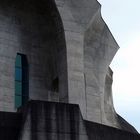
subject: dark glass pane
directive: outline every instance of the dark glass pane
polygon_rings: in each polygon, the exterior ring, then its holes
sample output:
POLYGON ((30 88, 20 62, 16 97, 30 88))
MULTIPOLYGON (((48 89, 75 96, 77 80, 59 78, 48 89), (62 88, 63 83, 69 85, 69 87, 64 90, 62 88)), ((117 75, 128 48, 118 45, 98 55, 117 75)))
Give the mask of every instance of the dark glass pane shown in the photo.
POLYGON ((22 56, 18 54, 16 58, 16 67, 22 67, 22 56))
POLYGON ((22 65, 23 65, 25 69, 26 67, 27 69, 28 65, 27 59, 25 55, 23 55, 22 58, 22 65))
POLYGON ((19 96, 15 95, 15 107, 17 108, 21 106, 22 104, 22 96, 19 96))
POLYGON ((22 81, 22 69, 21 68, 17 68, 16 66, 15 71, 15 80, 18 81, 22 81))
POLYGON ((22 55, 22 82, 26 82, 27 84, 28 78, 28 64, 27 59, 25 55, 22 55))
POLYGON ((27 83, 28 79, 28 69, 24 67, 26 66, 23 66, 22 73, 22 81, 26 83, 27 83))
POLYGON ((16 81, 15 84, 15 94, 18 95, 22 95, 22 82, 16 81))
POLYGON ((19 107, 28 101, 29 91, 29 80, 28 76, 29 78, 28 71, 28 64, 26 56, 22 54, 17 54, 15 66, 15 107, 17 108, 19 107))
POLYGON ((29 91, 28 84, 29 83, 23 83, 22 88, 23 86, 22 93, 23 96, 28 96, 29 91))

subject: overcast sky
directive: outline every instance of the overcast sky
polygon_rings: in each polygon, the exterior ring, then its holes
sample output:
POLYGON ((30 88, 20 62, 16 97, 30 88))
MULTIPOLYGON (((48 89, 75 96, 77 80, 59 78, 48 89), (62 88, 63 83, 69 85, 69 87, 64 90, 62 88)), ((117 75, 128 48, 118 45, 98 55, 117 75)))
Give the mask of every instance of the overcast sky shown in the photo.
POLYGON ((110 29, 112 33, 120 47, 120 48, 117 53, 112 62, 111 67, 114 72, 113 92, 114 102, 115 107, 116 111, 130 123, 140 132, 140 0, 98 0, 102 5, 102 16, 105 21, 110 29))

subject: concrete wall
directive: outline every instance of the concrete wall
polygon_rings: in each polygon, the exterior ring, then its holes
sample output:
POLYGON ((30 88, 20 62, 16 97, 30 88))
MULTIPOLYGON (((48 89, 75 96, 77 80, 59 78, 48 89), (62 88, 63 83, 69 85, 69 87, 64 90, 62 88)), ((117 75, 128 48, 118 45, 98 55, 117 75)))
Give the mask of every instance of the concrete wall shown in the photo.
POLYGON ((98 2, 94 0, 89 0, 87 1, 83 0, 77 1, 71 0, 73 1, 65 0, 67 1, 61 0, 56 0, 56 3, 58 7, 64 26, 66 42, 67 46, 68 74, 68 82, 69 102, 72 103, 77 103, 80 105, 82 113, 85 119, 86 117, 87 119, 87 109, 86 96, 85 79, 84 54, 84 42, 85 32, 92 18, 96 12, 100 7, 99 3, 98 2))
POLYGON ((110 127, 103 125, 94 123, 87 121, 86 120, 85 124, 87 131, 88 139, 91 140, 138 140, 140 139, 140 135, 139 134, 126 131, 118 129, 111 127, 110 127))
MULTIPOLYGON (((67 140, 88 140, 88 137, 86 131, 85 125, 83 120, 78 106, 77 105, 73 105, 61 103, 47 102, 31 101, 25 109, 24 119, 21 131, 20 140, 67 140)), ((23 111, 22 108, 21 111, 23 111)))
MULTIPOLYGON (((26 55, 29 63, 29 99, 61 102, 77 104, 79 105, 84 119, 123 129, 121 125, 122 120, 115 112, 112 99, 112 72, 109 67, 110 64, 115 54, 119 47, 101 16, 101 5, 95 0, 42 0, 38 1, 30 0, 1 0, 0 3, 0 78, 0 110, 5 111, 16 111, 14 105, 15 79, 14 81, 15 73, 15 60, 17 53, 22 53, 26 55)), ((125 126, 130 125, 125 122, 125 126)))
MULTIPOLYGON (((99 140, 97 139, 104 140, 112 140, 110 139, 116 140, 120 139, 121 140, 128 139, 133 140, 138 140, 140 137, 136 131, 134 129, 132 132, 128 132, 117 129, 99 124, 83 120, 82 115, 81 117, 81 112, 78 106, 73 104, 56 103, 52 102, 45 102, 31 101, 25 110, 24 119, 20 135, 20 140, 46 140, 44 139, 51 140, 94 140, 92 139, 99 140)), ((126 131, 130 131, 129 129, 126 131)), ((23 111, 22 108, 21 111, 23 111)))
POLYGON ((105 117, 105 121, 104 123, 111 126, 115 126, 119 128, 121 128, 121 123, 118 122, 118 117, 116 112, 114 108, 112 93, 112 87, 113 79, 112 81, 113 73, 112 71, 109 67, 108 70, 107 74, 105 78, 105 82, 104 95, 104 105, 105 115, 106 119, 105 117))
POLYGON ((48 0, 44 2, 43 0, 39 1, 27 0, 29 1, 6 0, 2 0, 0 3, 0 66, 1 64, 0 71, 0 110, 7 111, 15 111, 14 103, 15 81, 14 82, 15 72, 15 60, 17 53, 22 53, 26 55, 28 60, 29 66, 29 99, 60 101, 67 102, 67 68, 66 49, 64 33, 62 24, 61 19, 58 12, 54 2, 52 0, 48 0), (55 91, 54 82, 55 79, 57 79, 58 89, 59 90, 55 91))
POLYGON ((133 129, 134 130, 128 129, 121 130, 111 127, 110 127, 100 124, 95 123, 88 121, 83 120, 80 109, 79 109, 78 105, 62 103, 58 103, 43 101, 30 101, 27 105, 21 108, 20 108, 19 112, 12 113, 4 112, 0 112, 0 139, 5 140, 47 140, 101 140, 134 140, 138 140, 140 139, 140 135, 133 129), (123 131, 126 130, 128 131, 123 131))
MULTIPOLYGON (((111 88, 111 84, 106 79, 106 75, 108 75, 108 68, 115 54, 119 47, 116 42, 102 18, 101 15, 101 7, 99 3, 95 0, 77 0, 79 1, 71 0, 72 1, 66 0, 55 0, 60 13, 64 26, 66 41, 67 48, 68 72, 68 98, 70 103, 75 103, 79 104, 82 112, 83 117, 88 120, 96 122, 114 126, 114 120, 112 124, 113 117, 110 122, 109 116, 116 115, 114 111, 110 113, 108 108, 113 108, 113 103, 108 104, 106 100, 108 98, 112 98, 112 92, 108 89, 106 87, 108 84, 111 88)), ((115 125, 118 127, 120 126, 115 125)), ((111 79, 112 81, 112 76, 111 79)))
MULTIPOLYGON (((112 85, 110 82, 106 80, 106 75, 108 75, 108 68, 115 54, 118 49, 118 46, 107 26, 102 19, 100 14, 100 10, 99 10, 94 17, 88 28, 85 33, 84 55, 85 73, 86 83, 86 87, 87 107, 87 119, 90 120, 96 120, 96 122, 107 124, 106 115, 109 115, 105 113, 107 111, 105 107, 106 106, 113 108, 113 103, 111 104, 106 104, 106 99, 107 97, 112 98, 112 92, 109 91, 111 90, 105 91, 106 84, 107 85, 108 83, 111 87, 112 85), (108 92, 108 94, 104 93, 108 92)), ((111 79, 112 81, 112 76, 111 79)))

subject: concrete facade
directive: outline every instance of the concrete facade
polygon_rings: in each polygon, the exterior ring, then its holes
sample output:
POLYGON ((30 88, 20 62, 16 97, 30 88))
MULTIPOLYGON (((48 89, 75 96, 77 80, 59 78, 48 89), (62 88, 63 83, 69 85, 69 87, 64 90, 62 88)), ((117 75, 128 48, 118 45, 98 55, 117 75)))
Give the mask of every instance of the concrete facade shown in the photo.
POLYGON ((25 54, 27 57, 29 65, 29 99, 40 100, 50 100, 57 101, 61 100, 67 102, 67 73, 66 50, 65 41, 64 36, 63 29, 60 17, 56 8, 56 5, 51 0, 45 3, 41 2, 25 1, 10 1, 0 1, 0 45, 1 43, 0 50, 0 63, 2 66, 0 72, 0 83, 1 83, 0 87, 1 92, 0 99, 0 109, 4 111, 15 111, 14 103, 15 81, 14 83, 15 73, 15 61, 17 53, 25 54), (59 78, 59 98, 57 92, 53 92, 52 84, 54 79, 59 78), (43 10, 38 12, 36 9, 43 10))
MULTIPOLYGON (((14 107, 15 85, 15 61, 17 53, 25 54, 27 57, 29 65, 29 100, 37 100, 69 103, 74 104, 78 104, 82 113, 83 118, 86 120, 118 128, 123 129, 121 122, 122 119, 117 115, 114 109, 112 97, 112 72, 109 66, 113 58, 119 47, 101 16, 101 5, 95 0, 42 0, 38 1, 30 0, 1 0, 0 3, 0 78, 0 111, 14 112, 18 110, 14 107), (57 81, 56 85, 53 84, 55 80, 57 81), (57 87, 57 91, 53 89, 57 87)), ((129 125, 127 122, 123 121, 123 126, 129 125)))
MULTIPOLYGON (((65 35, 67 48, 67 53, 68 75, 68 99, 70 103, 78 103, 80 106, 83 115, 85 119, 94 121, 100 123, 111 125, 118 127, 114 114, 112 101, 110 104, 107 104, 111 98, 112 99, 111 82, 106 80, 110 70, 109 66, 115 54, 119 47, 114 39, 107 26, 103 20, 101 16, 101 7, 99 3, 95 0, 89 0, 85 1, 85 0, 76 1, 72 0, 73 1, 55 0, 62 19, 64 26, 65 35), (109 85, 111 87, 108 89, 109 85)), ((112 81, 112 75, 110 80, 112 81)))
MULTIPOLYGON (((44 139, 51 140, 90 140, 97 139, 103 137, 104 140, 109 140, 113 138, 115 140, 122 139, 122 140, 131 138, 129 139, 131 140, 133 136, 135 140, 139 139, 140 137, 136 132, 131 134, 127 134, 126 130, 130 132, 129 128, 124 131, 124 135, 125 137, 116 131, 116 135, 115 132, 112 128, 105 129, 103 125, 100 126, 101 128, 98 125, 88 121, 84 120, 83 119, 78 105, 72 104, 59 103, 49 102, 32 101, 26 106, 28 108, 25 113, 24 111, 24 119, 19 139, 22 140, 35 140, 33 139, 40 140, 46 140, 44 139), (110 134, 109 135, 110 131, 112 131, 114 135, 110 134), (100 132, 101 130, 100 129, 102 129, 102 131, 106 131, 106 133, 102 132, 100 132), (98 129, 96 130, 95 131, 96 126, 98 129), (104 136, 102 136, 102 133, 104 133, 104 136), (99 133, 96 132, 98 131, 99 133)), ((22 107, 21 110, 22 112, 22 107)))
POLYGON ((135 132, 132 133, 128 128, 123 130, 121 130, 107 126, 96 123, 89 121, 84 120, 82 117, 81 112, 78 105, 66 103, 60 103, 44 101, 30 101, 25 105, 27 106, 21 107, 19 112, 12 113, 4 112, 0 112, 0 125, 0 139, 3 140, 58 140, 113 140, 138 140, 140 139, 140 135, 135 132))

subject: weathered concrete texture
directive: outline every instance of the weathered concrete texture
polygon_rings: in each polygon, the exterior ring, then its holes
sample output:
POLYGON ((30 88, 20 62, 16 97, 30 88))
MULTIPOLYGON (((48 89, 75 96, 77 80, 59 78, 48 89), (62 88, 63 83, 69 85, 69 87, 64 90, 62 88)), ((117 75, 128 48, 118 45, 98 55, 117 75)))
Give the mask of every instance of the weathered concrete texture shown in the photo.
POLYGON ((93 123, 89 121, 85 121, 85 125, 87 130, 88 139, 91 140, 138 140, 140 139, 140 135, 136 133, 132 133, 127 131, 121 130, 111 127, 110 127, 96 123, 93 123))
POLYGON ((108 125, 115 126, 120 128, 121 127, 121 123, 118 122, 118 117, 116 112, 115 111, 113 103, 112 90, 112 84, 113 80, 112 79, 113 73, 111 69, 109 67, 107 74, 105 78, 105 87, 104 92, 105 90, 104 95, 104 105, 106 124, 108 125))
POLYGON ((1 0, 0 3, 0 78, 0 110, 5 111, 16 111, 14 105, 15 79, 15 60, 17 53, 25 54, 27 57, 29 65, 29 99, 61 102, 79 104, 83 118, 87 120, 115 127, 125 129, 128 124, 118 117, 114 109, 112 98, 112 72, 109 66, 115 54, 119 47, 101 16, 101 5, 95 0, 19 0, 1 0))
POLYGON ((21 132, 20 140, 72 140, 94 140, 92 139, 99 140, 97 139, 104 140, 112 140, 110 139, 117 140, 126 140, 124 139, 131 140, 136 140, 140 139, 140 135, 132 133, 116 129, 99 124, 94 123, 83 120, 79 107, 76 105, 60 103, 49 102, 31 101, 24 110, 25 110, 23 125, 21 132))
POLYGON ((87 134, 86 133, 86 129, 78 106, 77 105, 73 105, 61 103, 48 102, 32 101, 26 106, 25 111, 23 125, 21 132, 20 140, 67 140, 88 140, 87 134))
POLYGON ((14 82, 15 72, 15 60, 17 53, 25 54, 27 57, 29 65, 29 95, 30 99, 45 100, 56 101, 60 101, 67 102, 68 95, 67 94, 67 69, 66 48, 63 28, 60 16, 55 4, 52 0, 41 0, 37 1, 31 0, 1 0, 0 3, 0 66, 1 64, 0 71, 0 110, 7 111, 15 111, 14 103, 15 81, 14 82), (57 82, 54 84, 55 79, 57 82))
POLYGON ((72 1, 66 0, 56 0, 56 3, 62 19, 64 27, 65 32, 65 36, 67 48, 67 54, 68 74, 68 99, 70 103, 77 103, 80 105, 82 113, 85 119, 86 117, 87 119, 87 103, 85 79, 85 63, 84 65, 85 57, 85 53, 84 46, 85 42, 84 40, 85 36, 85 32, 91 20, 96 13, 100 7, 100 6, 96 0, 86 0, 88 1, 82 0, 70 0, 72 1))
POLYGON ((116 114, 113 107, 112 94, 111 88, 112 84, 112 76, 110 76, 110 70, 109 66, 115 54, 119 47, 114 39, 107 26, 103 20, 101 16, 101 7, 99 3, 95 0, 82 0, 78 1, 72 0, 71 1, 67 0, 55 0, 58 7, 64 26, 66 41, 67 49, 68 71, 68 99, 70 103, 75 103, 79 104, 82 112, 83 117, 88 120, 93 121, 100 123, 117 127, 120 127, 118 122, 116 118, 116 114))
POLYGON ((135 131, 133 131, 134 133, 129 132, 122 130, 117 129, 100 124, 95 123, 83 120, 80 110, 78 105, 61 103, 52 102, 36 101, 30 101, 27 105, 21 108, 20 108, 19 112, 12 113, 4 112, 0 112, 0 139, 3 140, 58 140, 113 140, 138 140, 140 139, 140 135, 135 131))

